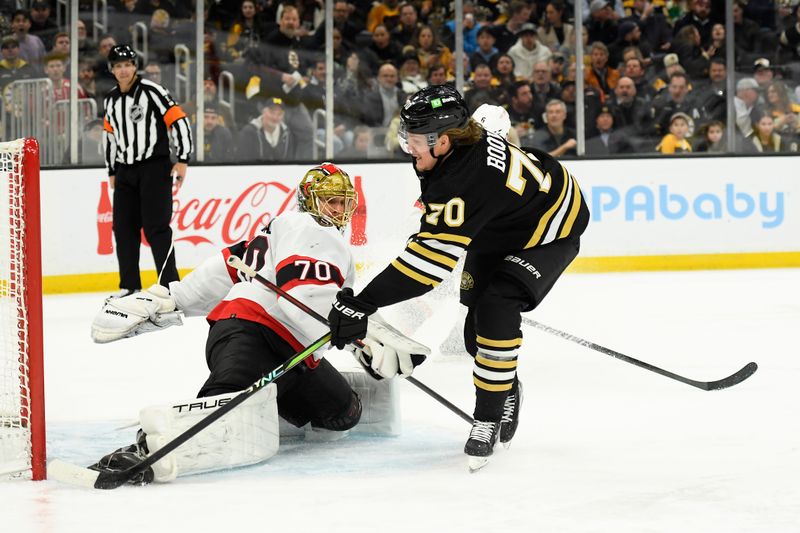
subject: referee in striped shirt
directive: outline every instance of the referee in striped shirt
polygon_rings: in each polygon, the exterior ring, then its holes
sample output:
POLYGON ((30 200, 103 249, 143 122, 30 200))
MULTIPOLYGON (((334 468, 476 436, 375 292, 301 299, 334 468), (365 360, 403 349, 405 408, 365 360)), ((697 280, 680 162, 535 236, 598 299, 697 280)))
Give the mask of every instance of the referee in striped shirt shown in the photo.
POLYGON ((129 45, 117 45, 108 53, 109 67, 118 84, 105 96, 104 135, 105 160, 113 193, 113 225, 120 275, 120 292, 113 296, 120 297, 141 290, 139 263, 142 228, 152 251, 160 283, 165 286, 179 279, 175 260, 170 223, 172 212, 172 180, 174 176, 176 189, 181 186, 186 175, 188 160, 193 150, 190 122, 183 111, 163 87, 137 75, 137 54, 129 45), (172 165, 170 159, 170 134, 177 152, 178 162, 172 165))

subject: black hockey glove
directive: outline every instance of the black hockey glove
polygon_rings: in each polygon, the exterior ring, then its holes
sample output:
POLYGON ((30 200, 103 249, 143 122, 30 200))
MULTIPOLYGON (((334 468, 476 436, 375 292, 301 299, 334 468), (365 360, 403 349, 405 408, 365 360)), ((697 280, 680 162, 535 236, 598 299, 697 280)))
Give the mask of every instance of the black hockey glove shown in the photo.
POLYGON ((366 337, 368 324, 368 316, 376 311, 377 307, 362 301, 355 297, 351 288, 345 288, 339 292, 328 316, 331 333, 331 344, 339 349, 343 348, 352 341, 366 337))

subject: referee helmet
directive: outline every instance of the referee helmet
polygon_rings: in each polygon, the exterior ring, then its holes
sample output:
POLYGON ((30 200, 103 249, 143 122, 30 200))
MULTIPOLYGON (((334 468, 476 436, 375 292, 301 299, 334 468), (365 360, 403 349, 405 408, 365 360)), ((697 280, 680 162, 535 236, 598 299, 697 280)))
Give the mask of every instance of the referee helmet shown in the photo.
POLYGON ((109 71, 113 66, 113 65, 121 62, 130 61, 134 63, 138 69, 138 56, 131 46, 126 44, 124 45, 116 45, 109 51, 108 58, 108 63, 109 71))

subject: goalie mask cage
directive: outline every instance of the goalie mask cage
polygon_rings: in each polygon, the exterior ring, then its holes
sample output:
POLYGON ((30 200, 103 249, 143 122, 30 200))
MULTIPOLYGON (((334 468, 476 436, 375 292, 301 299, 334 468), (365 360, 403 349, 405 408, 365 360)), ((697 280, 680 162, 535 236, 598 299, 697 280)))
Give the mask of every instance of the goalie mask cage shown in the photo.
POLYGON ((0 479, 18 478, 45 479, 45 439, 42 321, 40 221, 39 188, 39 147, 36 139, 21 139, 14 141, 0 143, 0 479))

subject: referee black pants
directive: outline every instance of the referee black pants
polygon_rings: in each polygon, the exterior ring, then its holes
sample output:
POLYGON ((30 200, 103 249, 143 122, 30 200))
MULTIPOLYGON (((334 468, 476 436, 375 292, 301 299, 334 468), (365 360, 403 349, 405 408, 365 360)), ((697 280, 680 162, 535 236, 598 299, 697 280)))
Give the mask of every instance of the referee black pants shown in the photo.
POLYGON ((170 253, 172 241, 172 231, 170 227, 172 212, 172 180, 170 173, 172 165, 168 157, 151 158, 134 166, 120 165, 115 176, 115 185, 113 195, 113 225, 120 276, 120 289, 138 290, 142 288, 140 276, 139 264, 142 229, 151 248, 157 272, 160 276, 160 284, 168 287, 168 283, 179 279, 176 267, 174 250, 170 253))

